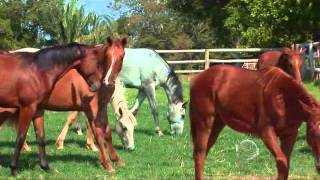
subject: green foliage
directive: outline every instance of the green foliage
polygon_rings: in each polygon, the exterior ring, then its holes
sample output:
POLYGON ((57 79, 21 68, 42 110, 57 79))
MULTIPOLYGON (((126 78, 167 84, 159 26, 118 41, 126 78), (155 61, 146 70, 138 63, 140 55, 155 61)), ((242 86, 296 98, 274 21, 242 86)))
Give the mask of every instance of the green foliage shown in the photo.
POLYGON ((192 48, 193 44, 192 40, 190 35, 184 32, 184 25, 181 18, 174 12, 166 7, 166 4, 162 1, 137 0, 133 1, 121 0, 116 0, 114 6, 115 9, 127 9, 119 20, 119 24, 122 30, 123 28, 126 34, 127 33, 131 35, 133 42, 133 47, 147 47, 155 49, 175 49, 192 48), (183 37, 185 41, 178 40, 183 37))
POLYGON ((287 46, 295 42, 304 42, 310 40, 319 40, 320 16, 319 10, 320 6, 320 1, 316 0, 235 0, 216 0, 212 1, 192 0, 174 1, 176 0, 168 0, 168 6, 185 16, 196 19, 202 22, 209 22, 210 29, 216 36, 216 42, 220 47, 225 46, 229 47, 236 46, 264 47, 287 46))
POLYGON ((310 24, 309 20, 313 21, 310 12, 315 5, 311 0, 307 3, 303 3, 300 1, 274 0, 275 1, 263 0, 258 1, 252 0, 231 0, 231 2, 225 7, 229 15, 225 22, 225 27, 229 29, 234 39, 235 38, 240 39, 241 44, 245 46, 257 47, 276 46, 287 46, 295 42, 302 42, 310 40, 314 37, 313 26, 318 26, 315 24, 310 24))
POLYGON ((60 17, 60 8, 63 4, 63 0, 49 0, 45 1, 31 0, 9 0, 5 1, 0 1, 0 21, 2 25, 0 29, 1 33, 1 42, 0 48, 11 49, 11 48, 32 47, 36 47, 45 44, 45 37, 53 37, 57 35, 56 28, 58 24, 56 19, 60 17))
POLYGON ((38 47, 60 43, 67 43, 77 41, 90 44, 96 44, 104 42, 107 35, 115 33, 113 20, 107 16, 98 16, 91 12, 86 14, 84 10, 84 6, 77 7, 77 0, 73 0, 69 3, 65 5, 65 0, 48 0, 44 1, 34 0, 9 0, 0 2, 0 49, 15 49, 25 47, 38 47))

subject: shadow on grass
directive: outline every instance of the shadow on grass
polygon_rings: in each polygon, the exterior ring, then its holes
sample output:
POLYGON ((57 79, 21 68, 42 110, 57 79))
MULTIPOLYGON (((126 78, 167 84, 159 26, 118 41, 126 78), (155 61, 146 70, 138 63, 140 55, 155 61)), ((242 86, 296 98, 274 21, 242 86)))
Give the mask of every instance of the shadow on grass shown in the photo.
POLYGON ((306 135, 301 135, 297 137, 297 141, 306 141, 306 135))
POLYGON ((299 149, 300 154, 301 153, 306 154, 312 154, 311 149, 308 147, 306 146, 299 149))
MULTIPOLYGON (((148 136, 157 136, 156 132, 154 131, 156 130, 150 129, 135 129, 134 132, 140 134, 144 134, 148 136)), ((170 134, 169 130, 162 130, 163 134, 167 136, 174 136, 170 134)))
MULTIPOLYGON (((64 141, 64 144, 74 144, 80 147, 84 147, 86 142, 84 137, 84 139, 83 140, 67 139, 64 141)), ((13 141, 0 141, 0 146, 3 147, 10 147, 14 148, 15 146, 15 142, 13 141)), ((48 145, 55 145, 56 141, 51 139, 47 140, 45 140, 46 147, 48 145)), ((30 145, 34 145, 36 146, 39 144, 36 141, 32 140, 26 142, 30 145)))
MULTIPOLYGON (((47 157, 49 164, 53 162, 60 161, 62 162, 60 163, 69 162, 74 162, 79 163, 88 162, 98 168, 98 167, 102 166, 100 164, 97 156, 93 156, 80 154, 71 154, 67 153, 69 154, 57 155, 48 155, 47 153, 47 157)), ((38 154, 37 152, 31 152, 29 153, 25 153, 21 154, 21 155, 18 162, 19 162, 19 170, 29 170, 34 168, 35 167, 40 165, 38 154)), ((10 154, 6 153, 1 153, 0 156, 0 165, 4 167, 9 168, 10 163, 11 163, 12 156, 11 152, 10 154)))

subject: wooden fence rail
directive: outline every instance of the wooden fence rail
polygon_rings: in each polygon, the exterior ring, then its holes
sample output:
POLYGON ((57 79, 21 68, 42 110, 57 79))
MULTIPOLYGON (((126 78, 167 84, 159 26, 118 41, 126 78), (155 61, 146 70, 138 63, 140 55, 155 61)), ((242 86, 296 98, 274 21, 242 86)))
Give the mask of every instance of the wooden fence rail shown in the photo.
POLYGON ((190 60, 191 59, 185 60, 167 60, 168 64, 176 65, 189 64, 202 64, 204 68, 202 69, 191 69, 175 70, 176 73, 183 74, 187 74, 198 73, 204 71, 204 70, 209 68, 211 63, 256 63, 258 59, 257 58, 253 59, 222 59, 210 59, 210 53, 248 53, 263 52, 268 50, 272 50, 272 48, 245 48, 247 49, 241 48, 221 48, 219 49, 197 49, 175 50, 156 50, 157 53, 161 54, 165 54, 186 53, 204 53, 204 59, 190 60))
MULTIPOLYGON (((247 68, 254 67, 256 62, 258 61, 258 57, 249 59, 240 59, 242 58, 234 59, 222 59, 210 58, 210 53, 258 53, 260 54, 265 51, 279 49, 281 48, 219 48, 217 49, 196 49, 174 50, 156 50, 157 53, 162 54, 190 53, 200 53, 204 54, 202 59, 197 59, 191 60, 193 59, 181 60, 167 60, 168 64, 176 65, 193 64, 198 64, 203 65, 203 69, 191 69, 175 70, 176 73, 183 74, 187 74, 198 73, 203 71, 209 68, 211 63, 244 63, 247 68)), ((320 42, 309 42, 311 43, 294 44, 291 48, 297 48, 301 47, 308 48, 308 50, 305 54, 304 67, 305 68, 310 71, 312 75, 316 73, 320 74, 320 42), (318 64, 314 61, 316 60, 319 61, 318 64)))

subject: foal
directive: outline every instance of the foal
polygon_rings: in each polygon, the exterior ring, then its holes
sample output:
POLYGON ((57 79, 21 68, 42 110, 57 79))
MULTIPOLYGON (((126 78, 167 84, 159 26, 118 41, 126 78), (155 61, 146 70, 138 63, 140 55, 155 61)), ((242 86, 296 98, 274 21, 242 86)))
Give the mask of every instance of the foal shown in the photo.
POLYGON ((253 134, 261 138, 264 143, 274 156, 278 172, 278 180, 286 180, 288 177, 290 156, 298 133, 298 129, 304 120, 307 124, 307 140, 315 157, 316 167, 319 172, 320 168, 320 107, 314 98, 305 90, 303 86, 289 76, 280 69, 275 67, 267 67, 259 71, 252 71, 225 65, 217 65, 197 75, 192 81, 190 87, 190 111, 191 131, 194 148, 195 179, 203 179, 203 174, 204 162, 210 149, 217 139, 219 134, 226 125, 237 131, 244 133, 253 134), (278 142, 279 137, 280 145, 278 142))
MULTIPOLYGON (((134 149, 134 138, 133 134, 134 132, 134 128, 136 124, 136 119, 133 114, 129 111, 127 103, 124 94, 122 85, 119 79, 117 79, 115 85, 115 89, 113 94, 111 98, 111 104, 113 109, 116 114, 117 118, 116 129, 117 134, 120 136, 123 146, 127 149, 132 150, 134 149)), ((59 150, 64 148, 64 141, 70 126, 74 123, 78 115, 78 111, 74 111, 69 114, 65 125, 57 139, 56 144, 59 150)), ((86 147, 96 152, 96 148, 93 140, 93 136, 91 128, 87 124, 86 147)))

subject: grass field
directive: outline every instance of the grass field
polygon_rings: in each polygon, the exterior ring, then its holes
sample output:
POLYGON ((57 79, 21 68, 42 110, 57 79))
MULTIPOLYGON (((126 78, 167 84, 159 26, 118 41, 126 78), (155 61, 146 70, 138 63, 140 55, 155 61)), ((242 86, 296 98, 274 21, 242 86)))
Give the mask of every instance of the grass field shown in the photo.
MULTIPOLYGON (((192 179, 194 174, 192 154, 192 145, 190 135, 190 129, 188 115, 185 124, 185 129, 183 135, 178 137, 169 136, 169 127, 166 119, 167 105, 166 96, 161 88, 157 92, 160 111, 161 127, 165 134, 163 137, 157 137, 154 133, 153 121, 147 101, 145 101, 137 116, 138 124, 135 131, 135 142, 136 150, 128 152, 122 149, 119 138, 113 133, 114 144, 117 149, 120 156, 126 163, 126 167, 123 168, 115 166, 116 170, 116 174, 110 175, 101 167, 97 154, 85 149, 85 136, 78 136, 72 128, 66 139, 64 150, 57 150, 55 146, 55 141, 65 122, 67 113, 47 112, 45 124, 46 136, 46 147, 49 163, 54 172, 53 174, 47 174, 39 168, 38 151, 32 126, 28 134, 28 140, 32 148, 32 152, 21 152, 19 167, 20 171, 18 178, 25 179, 90 179, 94 178, 99 179, 192 179)), ((217 143, 211 150, 206 161, 205 170, 205 176, 217 179, 251 179, 255 177, 267 178, 276 176, 274 160, 263 144, 259 139, 238 133, 228 128, 225 128, 218 139, 217 143), (252 140, 257 144, 260 151, 259 155, 255 159, 248 161, 243 159, 241 155, 236 152, 236 145, 246 139, 252 140)), ((291 162, 290 175, 291 179, 316 179, 320 178, 315 171, 313 158, 305 140, 305 126, 303 125, 300 129, 298 140, 295 146, 291 162)), ((14 147, 15 133, 9 128, 5 128, 0 131, 0 163, 2 167, 0 169, 0 179, 6 179, 11 178, 9 166, 14 147)), ((320 90, 311 83, 307 83, 306 86, 320 100, 320 90)), ((126 92, 129 102, 133 103, 136 91, 129 88, 126 92)), ((188 84, 185 80, 184 85, 184 97, 188 100, 188 84)), ((114 127, 115 121, 114 117, 110 115, 110 119, 111 127, 114 127)), ((81 116, 81 121, 84 128, 84 116, 81 116)))

